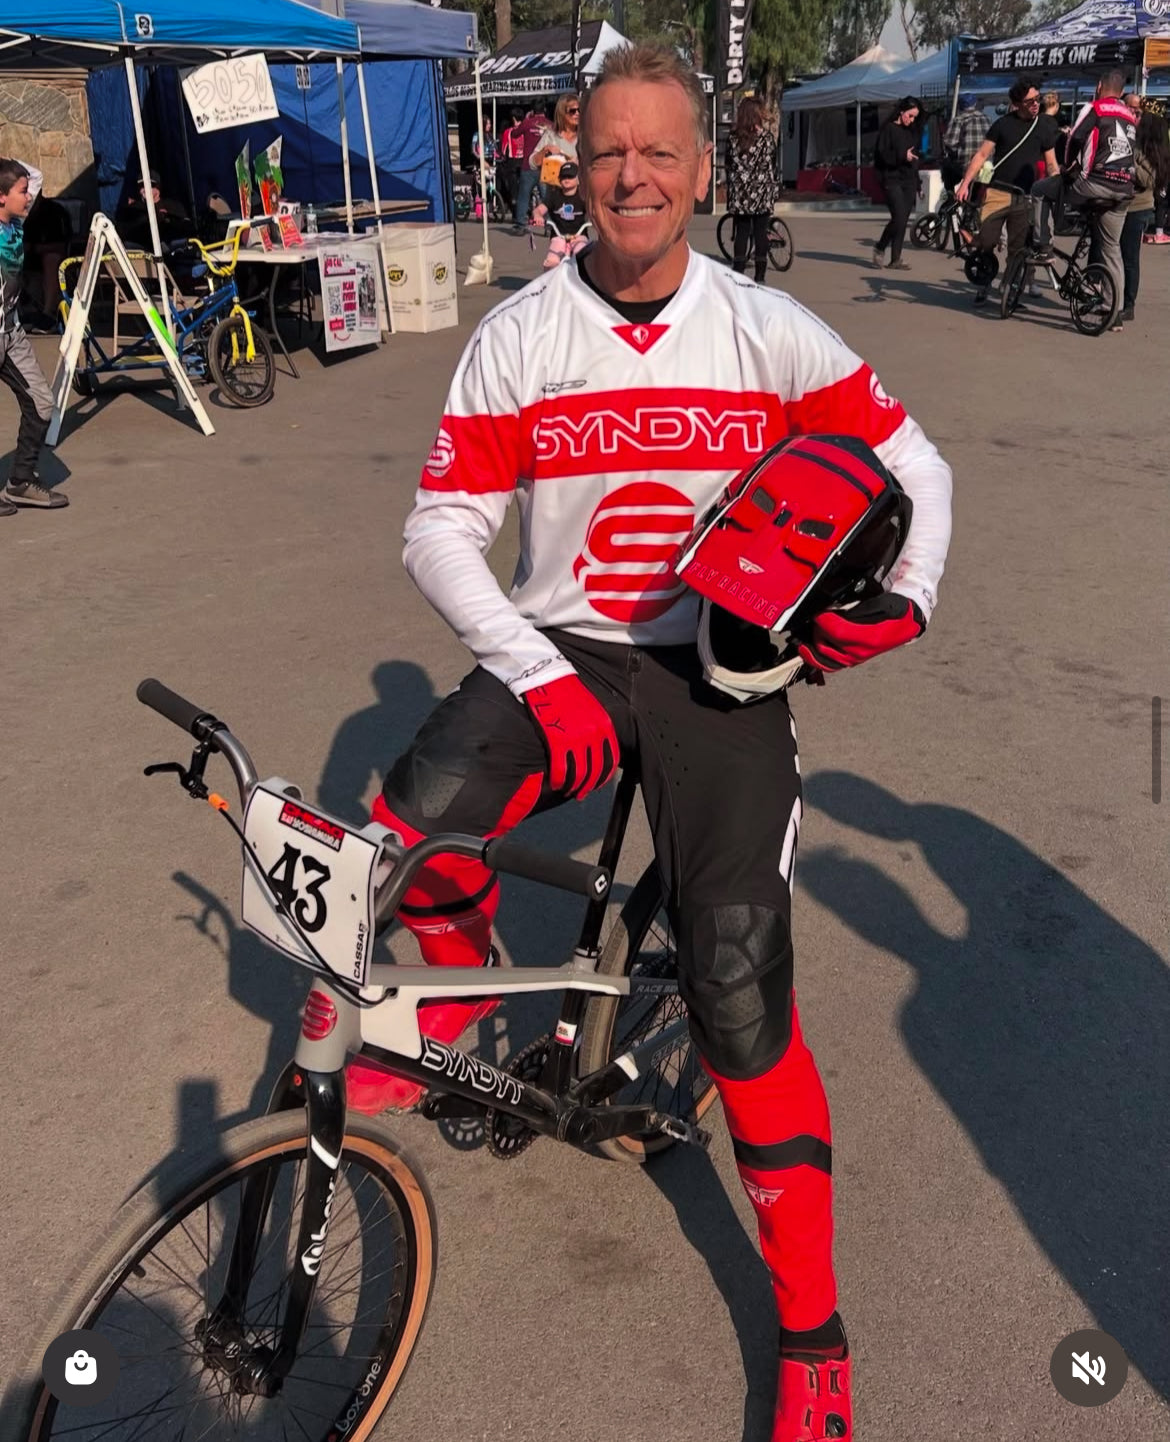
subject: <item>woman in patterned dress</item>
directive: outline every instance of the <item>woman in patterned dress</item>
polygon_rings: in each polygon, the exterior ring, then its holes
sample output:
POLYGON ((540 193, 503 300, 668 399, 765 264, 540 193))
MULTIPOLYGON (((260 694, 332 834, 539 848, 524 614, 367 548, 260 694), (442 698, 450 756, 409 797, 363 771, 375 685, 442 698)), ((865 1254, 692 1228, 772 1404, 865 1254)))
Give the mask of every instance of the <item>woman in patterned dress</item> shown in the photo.
POLYGON ((749 236, 754 246, 754 275, 757 283, 765 282, 768 253, 768 226, 774 211, 777 191, 774 167, 775 142, 765 123, 765 109, 758 99, 749 96, 739 107, 734 127, 728 139, 726 156, 727 206, 734 219, 733 265, 736 272, 746 272, 749 236))

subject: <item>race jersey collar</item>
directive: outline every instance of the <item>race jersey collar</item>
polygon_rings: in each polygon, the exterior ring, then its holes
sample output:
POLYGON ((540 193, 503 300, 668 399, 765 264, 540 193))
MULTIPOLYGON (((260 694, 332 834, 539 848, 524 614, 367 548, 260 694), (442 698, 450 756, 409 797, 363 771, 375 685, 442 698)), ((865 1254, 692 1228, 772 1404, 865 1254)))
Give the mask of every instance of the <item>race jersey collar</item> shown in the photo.
POLYGON ((573 283, 580 286, 583 302, 597 309, 599 320, 619 334, 635 329, 644 330, 648 328, 659 334, 678 322, 691 304, 697 286, 701 284, 699 273, 703 261, 688 247, 688 265, 679 288, 666 298, 645 302, 620 301, 605 294, 588 275, 588 262, 596 247, 595 243, 581 253, 573 267, 573 283), (625 324, 618 326, 612 324, 615 313, 625 324))

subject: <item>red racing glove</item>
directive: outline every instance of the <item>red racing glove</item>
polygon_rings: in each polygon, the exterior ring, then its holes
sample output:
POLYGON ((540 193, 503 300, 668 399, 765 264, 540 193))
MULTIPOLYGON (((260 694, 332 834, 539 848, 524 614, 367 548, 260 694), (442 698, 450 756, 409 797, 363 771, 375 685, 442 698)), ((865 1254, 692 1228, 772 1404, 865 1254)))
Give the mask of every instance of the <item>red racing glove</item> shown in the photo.
POLYGON ((857 665, 914 640, 925 631, 926 621, 918 606, 908 598, 891 591, 859 602, 847 609, 825 611, 812 619, 810 637, 798 647, 800 655, 807 665, 823 672, 831 672, 857 665))
POLYGON ((541 733, 549 758, 549 780, 552 788, 578 800, 609 782, 618 764, 619 748, 612 721, 604 708, 575 673, 526 691, 522 697, 541 733))

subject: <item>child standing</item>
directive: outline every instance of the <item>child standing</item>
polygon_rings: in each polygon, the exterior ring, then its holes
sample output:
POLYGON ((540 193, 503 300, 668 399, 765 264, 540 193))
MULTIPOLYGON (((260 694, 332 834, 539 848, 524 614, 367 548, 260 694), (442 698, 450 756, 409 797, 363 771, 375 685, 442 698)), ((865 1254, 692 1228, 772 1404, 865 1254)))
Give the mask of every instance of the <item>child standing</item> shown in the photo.
POLYGON ((0 159, 0 379, 15 393, 21 416, 13 462, 7 485, 0 494, 0 516, 13 514, 21 507, 56 509, 69 505, 67 496, 40 486, 36 468, 52 414, 53 397, 19 317, 18 304, 23 282, 24 243, 23 220, 40 190, 43 176, 36 168, 12 159, 0 159))
POLYGON ((557 185, 545 187, 549 203, 540 205, 534 210, 533 221, 536 226, 548 225, 554 232, 543 268, 554 268, 563 258, 573 256, 587 244, 589 237, 582 233, 588 222, 586 209, 579 192, 579 171, 576 163, 567 160, 561 167, 557 185))

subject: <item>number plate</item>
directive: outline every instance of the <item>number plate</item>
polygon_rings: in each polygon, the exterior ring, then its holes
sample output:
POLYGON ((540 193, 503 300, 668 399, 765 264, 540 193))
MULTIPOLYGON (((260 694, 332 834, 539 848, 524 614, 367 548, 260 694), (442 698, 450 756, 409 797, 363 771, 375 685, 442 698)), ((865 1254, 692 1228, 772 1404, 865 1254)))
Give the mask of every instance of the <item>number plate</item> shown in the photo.
POLYGON ((282 782, 267 781, 256 786, 250 797, 243 824, 247 847, 243 871, 242 916, 245 924, 290 956, 315 960, 279 909, 256 873, 262 871, 332 972, 358 985, 366 985, 373 937, 375 874, 381 846, 328 815, 287 794, 282 782))

